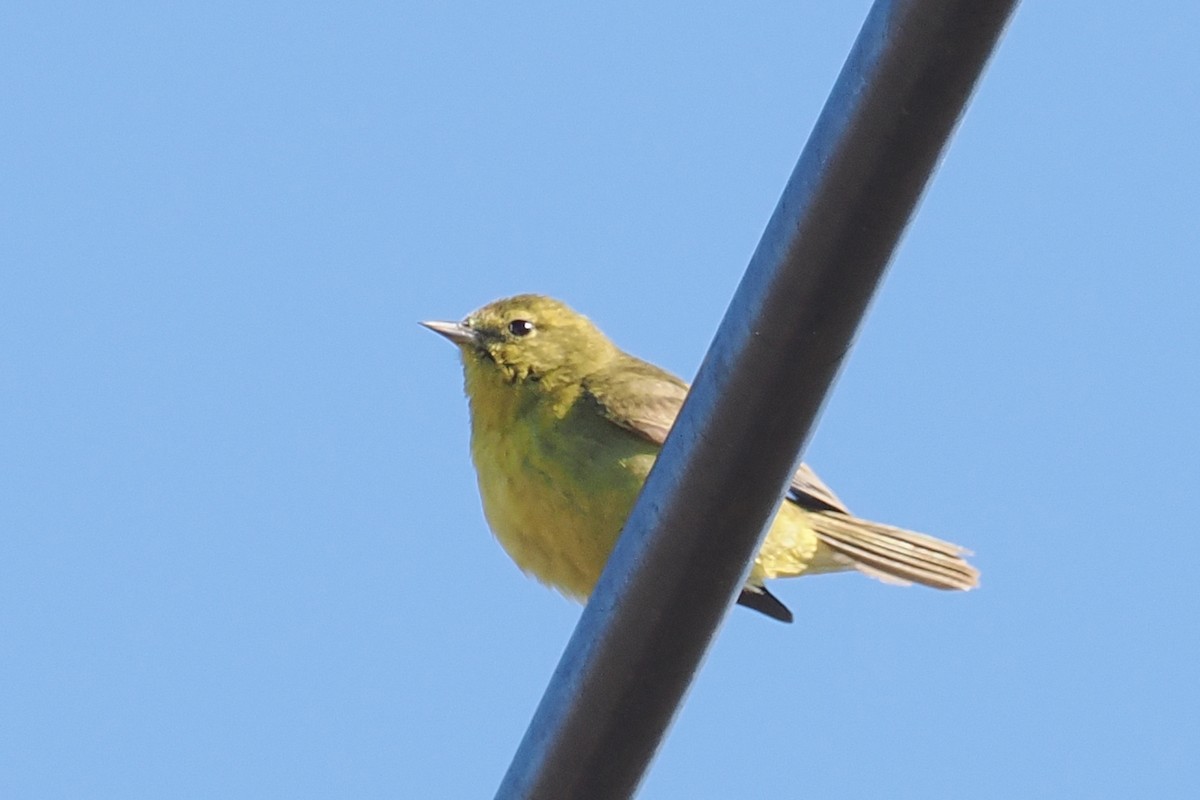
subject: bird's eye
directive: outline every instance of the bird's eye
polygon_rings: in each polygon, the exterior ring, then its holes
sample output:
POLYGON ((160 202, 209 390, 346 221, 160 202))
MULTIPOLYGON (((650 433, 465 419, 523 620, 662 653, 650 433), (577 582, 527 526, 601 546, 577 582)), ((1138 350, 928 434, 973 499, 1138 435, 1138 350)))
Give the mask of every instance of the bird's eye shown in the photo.
POLYGON ((523 337, 528 335, 534 331, 534 324, 528 320, 518 319, 510 322, 508 326, 509 332, 518 337, 523 337))

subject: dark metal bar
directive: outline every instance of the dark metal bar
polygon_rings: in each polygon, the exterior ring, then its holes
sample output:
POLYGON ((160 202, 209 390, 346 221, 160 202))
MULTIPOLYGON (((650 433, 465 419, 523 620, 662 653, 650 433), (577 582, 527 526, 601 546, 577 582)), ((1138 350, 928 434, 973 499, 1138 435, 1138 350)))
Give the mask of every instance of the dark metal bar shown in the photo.
POLYGON ((741 585, 868 302, 1016 1, 1008 0, 876 0, 715 337, 693 387, 498 792, 498 800, 597 800, 632 796, 716 630, 741 585))

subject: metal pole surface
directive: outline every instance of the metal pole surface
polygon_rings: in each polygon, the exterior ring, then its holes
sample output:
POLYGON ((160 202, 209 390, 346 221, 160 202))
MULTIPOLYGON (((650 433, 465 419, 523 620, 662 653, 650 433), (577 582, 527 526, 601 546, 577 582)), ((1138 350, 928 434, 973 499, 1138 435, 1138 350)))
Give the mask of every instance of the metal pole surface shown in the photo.
POLYGON ((727 311, 680 414, 497 793, 498 800, 603 800, 632 797, 658 746, 777 509, 809 433, 870 298, 1016 1, 1012 0, 876 0, 727 311))

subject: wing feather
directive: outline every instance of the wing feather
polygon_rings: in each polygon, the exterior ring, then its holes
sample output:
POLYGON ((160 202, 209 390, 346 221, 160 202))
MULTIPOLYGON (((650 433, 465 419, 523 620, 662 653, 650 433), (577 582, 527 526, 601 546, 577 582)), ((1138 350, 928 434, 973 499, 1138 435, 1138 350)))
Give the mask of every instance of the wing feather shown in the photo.
MULTIPOLYGON (((689 389, 688 384, 672 374, 654 365, 631 356, 626 355, 584 380, 584 392, 606 419, 654 444, 661 445, 669 432, 689 389)), ((849 510, 807 464, 801 464, 790 483, 789 496, 799 505, 807 509, 835 511, 848 514, 849 510)))

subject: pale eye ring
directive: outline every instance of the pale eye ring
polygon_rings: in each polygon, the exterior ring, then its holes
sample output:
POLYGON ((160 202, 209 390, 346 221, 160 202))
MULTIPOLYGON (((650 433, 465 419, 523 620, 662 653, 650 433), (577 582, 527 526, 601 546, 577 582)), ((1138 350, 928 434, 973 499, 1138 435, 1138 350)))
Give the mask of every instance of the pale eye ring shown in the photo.
POLYGON ((533 323, 527 320, 521 319, 517 319, 509 322, 508 329, 511 334, 518 337, 523 337, 529 335, 534 331, 535 327, 533 323))

